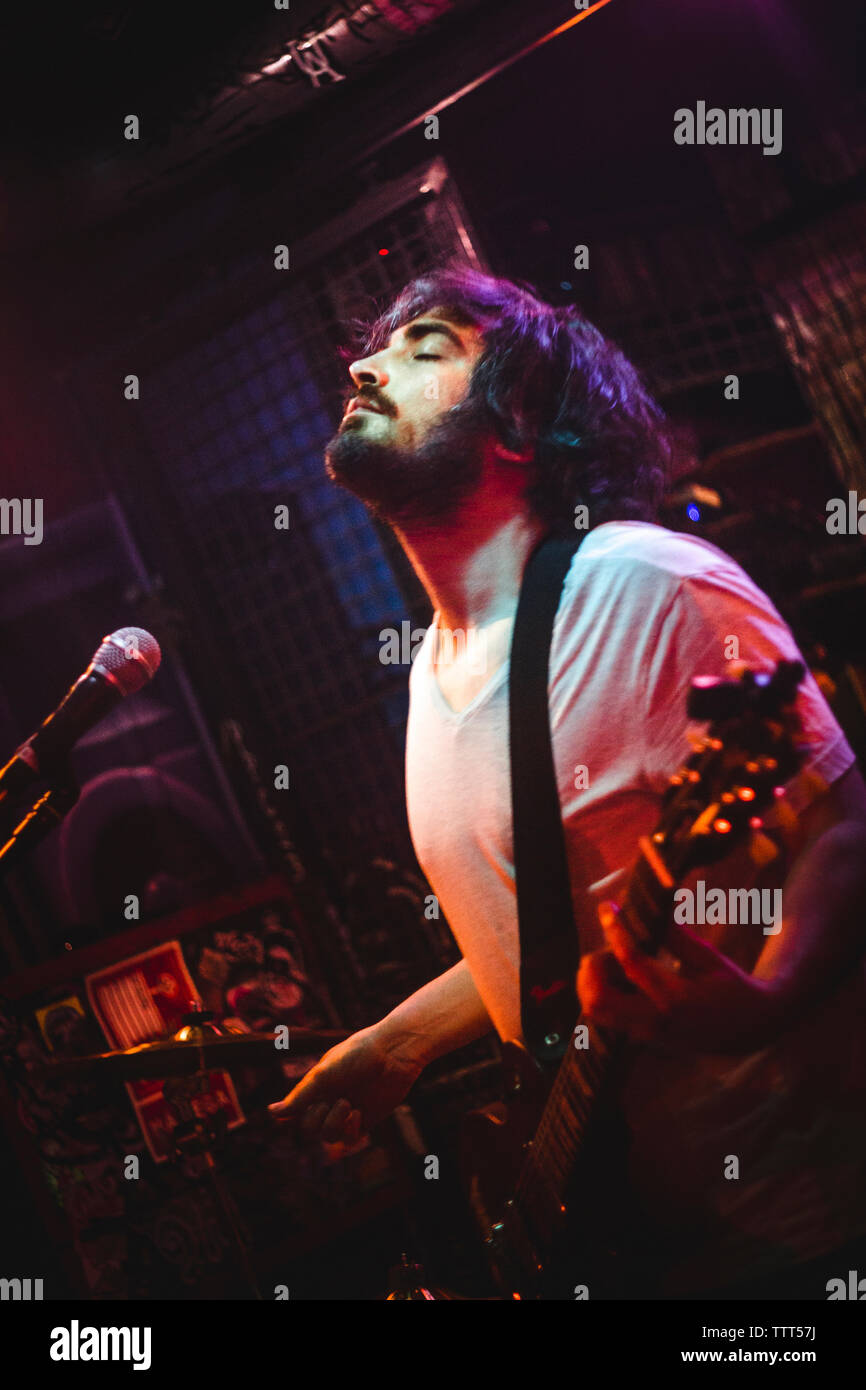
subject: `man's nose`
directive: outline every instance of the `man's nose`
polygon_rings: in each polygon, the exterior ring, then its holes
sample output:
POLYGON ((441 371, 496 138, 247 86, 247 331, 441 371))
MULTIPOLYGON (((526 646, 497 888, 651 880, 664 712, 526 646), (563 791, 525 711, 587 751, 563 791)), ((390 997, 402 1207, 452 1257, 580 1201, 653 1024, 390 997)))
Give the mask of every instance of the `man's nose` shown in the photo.
POLYGON ((352 363, 349 368, 349 373, 355 385, 359 387, 364 384, 380 387, 385 385, 388 380, 388 375, 383 366, 375 357, 360 359, 352 363))

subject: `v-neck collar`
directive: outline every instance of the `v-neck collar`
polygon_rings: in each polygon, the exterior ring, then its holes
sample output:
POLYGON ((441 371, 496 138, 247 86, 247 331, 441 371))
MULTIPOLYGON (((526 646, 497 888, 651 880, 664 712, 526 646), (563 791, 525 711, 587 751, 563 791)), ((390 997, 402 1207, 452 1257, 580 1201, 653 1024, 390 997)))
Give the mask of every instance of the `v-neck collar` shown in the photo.
POLYGON ((487 701, 507 676, 510 666, 510 649, 503 661, 469 702, 459 710, 455 710, 448 701, 441 687, 435 668, 435 653, 438 648, 439 632, 439 610, 435 610, 431 626, 431 633, 427 656, 428 673, 434 692, 434 697, 441 713, 452 722, 458 722, 470 716, 487 701))

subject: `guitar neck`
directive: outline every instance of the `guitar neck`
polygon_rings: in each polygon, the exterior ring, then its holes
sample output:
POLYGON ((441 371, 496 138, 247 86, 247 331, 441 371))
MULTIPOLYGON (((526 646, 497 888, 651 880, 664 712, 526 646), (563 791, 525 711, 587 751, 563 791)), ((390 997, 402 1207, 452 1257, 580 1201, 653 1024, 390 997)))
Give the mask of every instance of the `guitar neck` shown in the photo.
MULTIPOLYGON (((525 1222, 540 1242, 552 1242, 561 1227, 569 1183, 586 1145, 610 1077, 623 1050, 623 1034, 576 1020, 574 1040, 561 1061, 534 1139, 527 1152, 513 1200, 525 1222)), ((669 919, 673 885, 652 849, 651 842, 643 840, 640 855, 619 906, 621 922, 648 955, 657 950, 669 919)))

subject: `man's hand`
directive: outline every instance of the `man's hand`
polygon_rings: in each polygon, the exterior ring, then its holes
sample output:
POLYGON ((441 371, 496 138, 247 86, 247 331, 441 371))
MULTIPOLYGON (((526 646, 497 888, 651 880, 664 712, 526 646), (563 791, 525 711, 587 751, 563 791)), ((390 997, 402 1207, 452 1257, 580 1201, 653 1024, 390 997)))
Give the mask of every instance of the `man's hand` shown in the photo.
POLYGON ((648 957, 635 945, 619 921, 615 904, 603 903, 598 910, 608 949, 587 954, 582 960, 576 981, 582 1012, 591 1023, 623 1032, 636 1040, 707 1053, 745 1053, 758 1050, 772 1042, 784 1028, 780 997, 769 981, 747 974, 720 952, 680 926, 671 925, 661 958, 648 957))
POLYGON ((353 1143, 388 1115, 403 1100, 423 1068, 423 1063, 416 1053, 387 1042, 375 1026, 358 1032, 329 1050, 283 1100, 269 1105, 268 1109, 275 1118, 297 1123, 299 1137, 312 1143, 316 1141, 353 1143))

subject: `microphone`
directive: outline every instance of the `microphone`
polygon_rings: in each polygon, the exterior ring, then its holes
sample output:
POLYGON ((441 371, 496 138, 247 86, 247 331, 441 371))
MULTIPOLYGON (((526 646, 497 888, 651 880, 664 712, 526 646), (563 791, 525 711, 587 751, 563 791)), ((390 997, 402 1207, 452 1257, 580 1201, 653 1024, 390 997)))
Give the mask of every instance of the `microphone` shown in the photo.
POLYGON ((161 662, 161 652, 157 640, 147 631, 136 627, 124 627, 105 637, 86 670, 69 690, 58 707, 29 739, 19 747, 0 772, 0 805, 8 798, 40 780, 50 779, 55 773, 65 771, 66 759, 77 740, 104 717, 123 698, 141 689, 155 674, 161 662))

